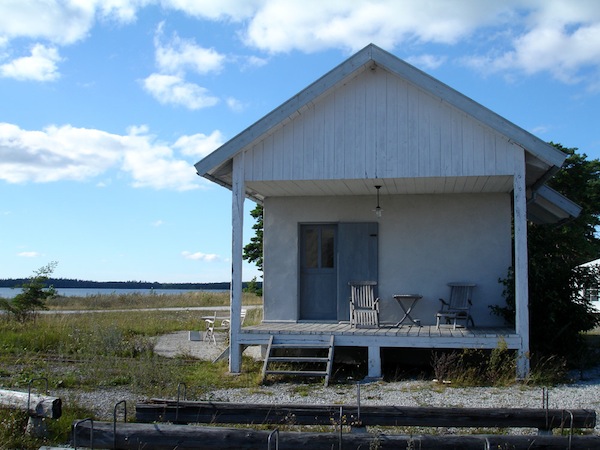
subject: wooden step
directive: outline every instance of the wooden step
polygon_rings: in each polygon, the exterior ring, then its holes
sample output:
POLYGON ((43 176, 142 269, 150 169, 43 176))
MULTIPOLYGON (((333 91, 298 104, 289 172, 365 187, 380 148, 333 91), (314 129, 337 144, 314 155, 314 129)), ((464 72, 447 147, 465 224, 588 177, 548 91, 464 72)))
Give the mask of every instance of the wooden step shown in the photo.
POLYGON ((323 377, 327 375, 327 371, 307 371, 285 370, 268 370, 264 373, 268 374, 279 375, 284 375, 316 377, 323 377))
POLYGON ((287 343, 283 343, 279 344, 273 344, 271 348, 274 349, 330 349, 330 344, 314 343, 310 344, 310 343, 303 344, 287 343))
POLYGON ((316 363, 327 363, 330 359, 327 357, 281 357, 277 356, 275 357, 270 357, 270 362, 289 362, 293 363, 296 362, 309 363, 307 362, 316 363))
POLYGON ((267 375, 307 376, 310 377, 324 377, 324 385, 328 385, 333 362, 334 340, 334 336, 331 337, 328 345, 321 342, 302 342, 298 343, 282 342, 277 342, 275 337, 271 335, 267 350, 262 372, 262 380, 264 381, 267 375), (318 351, 327 350, 327 356, 317 355, 300 355, 296 356, 292 355, 277 355, 277 350, 302 351, 306 351, 313 350, 318 351), (306 370, 303 365, 309 363, 324 366, 322 370, 306 370), (284 363, 289 366, 284 369, 270 369, 269 366, 277 363, 284 363))

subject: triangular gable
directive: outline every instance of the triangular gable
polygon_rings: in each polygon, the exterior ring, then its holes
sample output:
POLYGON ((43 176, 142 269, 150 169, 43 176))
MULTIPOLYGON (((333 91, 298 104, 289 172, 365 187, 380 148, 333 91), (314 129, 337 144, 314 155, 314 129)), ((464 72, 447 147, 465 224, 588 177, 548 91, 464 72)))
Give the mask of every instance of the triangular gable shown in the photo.
POLYGON ((199 175, 205 176, 214 181, 219 178, 218 169, 228 165, 233 156, 292 117, 323 94, 359 71, 365 70, 372 63, 380 66, 424 90, 429 92, 468 115, 474 117, 483 124, 495 130, 526 150, 528 166, 534 174, 528 174, 528 185, 532 184, 550 171, 551 175, 560 168, 566 157, 563 153, 526 131, 432 77, 376 46, 370 44, 296 95, 197 163, 196 168, 199 175))
MULTIPOLYGON (((525 149, 526 169, 526 185, 536 190, 561 167, 566 155, 550 145, 437 80, 378 47, 371 44, 341 64, 216 150, 195 165, 199 175, 229 188, 231 184, 232 160, 235 155, 250 148, 305 112, 323 96, 371 68, 379 67, 456 109, 501 136, 504 142, 525 149)), ((535 204, 538 208, 538 216, 560 217, 564 214, 569 214, 577 208, 570 208, 571 204, 560 200, 565 198, 550 190, 535 204), (561 204, 568 206, 566 210, 561 210, 561 204), (555 205, 551 199, 557 200, 559 204, 555 205)), ((262 197, 260 193, 252 192, 249 188, 247 195, 260 201, 262 197)))

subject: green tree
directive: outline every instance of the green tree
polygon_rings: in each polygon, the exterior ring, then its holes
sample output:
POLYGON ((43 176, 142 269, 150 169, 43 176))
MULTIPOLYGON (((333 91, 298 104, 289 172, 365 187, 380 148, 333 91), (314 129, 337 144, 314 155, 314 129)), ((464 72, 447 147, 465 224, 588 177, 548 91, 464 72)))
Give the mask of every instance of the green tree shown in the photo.
MULTIPOLYGON (((581 206, 582 210, 578 218, 564 223, 541 225, 528 223, 529 291, 530 335, 532 353, 539 356, 560 355, 572 360, 580 353, 582 341, 580 332, 592 329, 598 323, 589 303, 582 294, 584 288, 598 285, 600 281, 597 270, 578 267, 582 264, 600 256, 600 241, 597 232, 600 221, 600 160, 587 160, 586 154, 579 154, 575 148, 565 148, 559 144, 551 144, 568 155, 562 170, 549 181, 548 185, 581 206)), ((494 308, 494 312, 502 316, 510 322, 514 322, 514 281, 512 270, 504 281, 507 308, 494 308)))
MULTIPOLYGON (((258 203, 250 213, 253 218, 256 219, 256 223, 252 226, 255 231, 255 235, 251 238, 250 243, 245 246, 243 250, 243 259, 247 260, 256 264, 256 265, 261 272, 263 271, 263 206, 258 203)), ((255 276, 248 284, 245 290, 245 292, 255 293, 258 296, 262 296, 262 289, 255 276)))
POLYGON ((243 259, 255 263, 258 268, 262 273, 263 269, 263 206, 258 203, 250 213, 253 218, 256 219, 256 223, 252 227, 256 234, 251 238, 250 243, 245 246, 243 250, 243 259))
POLYGON ((51 286, 47 287, 47 282, 56 267, 57 262, 52 262, 35 271, 35 275, 31 277, 28 281, 21 286, 22 292, 16 295, 12 300, 0 299, 0 308, 4 310, 15 319, 20 322, 25 322, 35 317, 36 311, 47 309, 45 302, 47 299, 52 298, 56 295, 55 289, 51 286))

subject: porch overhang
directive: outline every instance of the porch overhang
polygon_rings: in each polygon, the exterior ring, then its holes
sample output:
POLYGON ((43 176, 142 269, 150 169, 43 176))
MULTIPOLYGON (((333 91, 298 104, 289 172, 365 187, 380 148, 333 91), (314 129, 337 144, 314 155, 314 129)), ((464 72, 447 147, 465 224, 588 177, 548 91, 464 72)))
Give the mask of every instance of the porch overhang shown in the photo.
MULTIPOLYGON (((269 197, 343 196, 374 195, 374 185, 382 185, 380 195, 441 194, 480 193, 503 192, 510 193, 513 187, 512 176, 481 176, 477 177, 446 177, 414 178, 315 180, 298 180, 252 181, 246 183, 246 196, 259 204, 269 197)), ((527 220, 537 224, 559 223, 578 217, 582 208, 561 194, 545 185, 540 185, 528 189, 527 220)), ((230 180, 231 174, 222 173, 220 179, 206 173, 205 177, 218 184, 231 189, 230 180)))
POLYGON ((536 191, 532 192, 527 207, 527 216, 530 221, 537 224, 557 223, 569 220, 578 217, 582 208, 558 192, 544 185, 539 187, 536 191))

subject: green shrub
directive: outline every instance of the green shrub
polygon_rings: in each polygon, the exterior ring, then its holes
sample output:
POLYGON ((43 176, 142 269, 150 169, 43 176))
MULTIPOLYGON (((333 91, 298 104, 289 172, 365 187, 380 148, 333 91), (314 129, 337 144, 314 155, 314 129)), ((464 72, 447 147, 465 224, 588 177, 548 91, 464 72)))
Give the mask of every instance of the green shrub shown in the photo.
POLYGON ((37 310, 47 309, 46 304, 46 300, 55 296, 56 292, 52 286, 48 287, 46 285, 47 280, 54 270, 57 264, 56 262, 52 262, 34 272, 35 276, 31 277, 28 282, 21 286, 22 292, 16 295, 12 300, 0 299, 0 308, 5 310, 9 316, 22 323, 26 322, 34 318, 37 310))

